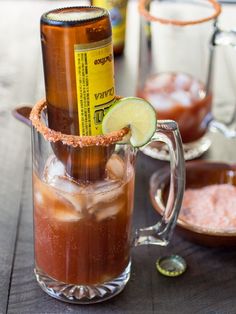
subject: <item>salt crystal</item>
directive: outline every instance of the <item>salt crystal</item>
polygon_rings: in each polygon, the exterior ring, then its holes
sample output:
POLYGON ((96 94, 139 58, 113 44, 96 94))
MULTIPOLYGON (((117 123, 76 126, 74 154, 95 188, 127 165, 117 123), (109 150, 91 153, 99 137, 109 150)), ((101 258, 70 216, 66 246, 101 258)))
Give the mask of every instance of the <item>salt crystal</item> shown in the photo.
POLYGON ((187 189, 184 194, 183 202, 179 218, 184 220, 189 223, 203 228, 218 230, 231 230, 236 228, 236 187, 232 185, 228 184, 220 184, 218 185, 212 185, 208 186, 198 189, 187 189))

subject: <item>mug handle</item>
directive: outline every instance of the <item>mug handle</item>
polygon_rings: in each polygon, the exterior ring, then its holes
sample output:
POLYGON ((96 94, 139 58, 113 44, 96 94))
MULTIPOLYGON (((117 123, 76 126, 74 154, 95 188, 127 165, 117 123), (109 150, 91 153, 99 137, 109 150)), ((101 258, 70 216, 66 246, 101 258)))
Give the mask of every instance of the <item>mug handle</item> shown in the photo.
MULTIPOLYGON (((213 75, 215 63, 215 48, 219 46, 230 46, 236 49, 236 29, 224 30, 220 29, 216 21, 214 25, 214 31, 210 43, 210 60, 208 72, 207 85, 207 91, 211 91, 213 83, 213 75)), ((222 133, 226 138, 236 138, 236 130, 231 128, 229 124, 233 124, 235 118, 236 106, 235 102, 233 112, 229 122, 227 124, 217 120, 212 116, 210 118, 208 122, 208 127, 210 131, 222 133)))
POLYGON ((171 120, 159 120, 157 123, 157 128, 155 133, 150 141, 147 145, 153 142, 164 142, 168 146, 170 157, 170 188, 167 202, 162 215, 162 219, 154 225, 146 228, 137 229, 135 235, 134 244, 135 246, 147 244, 153 244, 162 246, 166 246, 169 242, 171 235, 176 223, 181 206, 185 187, 185 164, 181 137, 178 128, 177 123, 171 120))

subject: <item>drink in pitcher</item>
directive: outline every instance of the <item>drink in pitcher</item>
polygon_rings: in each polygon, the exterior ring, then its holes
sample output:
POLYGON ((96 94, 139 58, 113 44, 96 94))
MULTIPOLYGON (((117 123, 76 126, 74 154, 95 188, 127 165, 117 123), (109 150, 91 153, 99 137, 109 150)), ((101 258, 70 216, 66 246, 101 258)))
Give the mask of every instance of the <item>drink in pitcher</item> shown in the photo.
POLYGON ((55 155, 51 155, 47 162, 41 178, 35 172, 33 176, 34 188, 34 204, 35 250, 36 271, 43 277, 70 285, 94 285, 109 281, 120 276, 129 265, 130 257, 130 234, 131 218, 133 205, 134 173, 133 165, 130 163, 126 165, 120 156, 114 153, 111 156, 106 165, 106 172, 107 176, 103 181, 86 183, 82 182, 76 182, 66 175, 65 168, 55 155))
POLYGON ((153 105, 157 112, 157 117, 162 120, 169 119, 175 120, 178 124, 183 142, 184 144, 193 142, 201 138, 206 133, 210 116, 211 116, 212 95, 211 93, 207 93, 206 88, 203 83, 187 74, 183 73, 178 73, 166 72, 150 76, 145 82, 143 90, 138 91, 139 96, 146 99, 153 105))

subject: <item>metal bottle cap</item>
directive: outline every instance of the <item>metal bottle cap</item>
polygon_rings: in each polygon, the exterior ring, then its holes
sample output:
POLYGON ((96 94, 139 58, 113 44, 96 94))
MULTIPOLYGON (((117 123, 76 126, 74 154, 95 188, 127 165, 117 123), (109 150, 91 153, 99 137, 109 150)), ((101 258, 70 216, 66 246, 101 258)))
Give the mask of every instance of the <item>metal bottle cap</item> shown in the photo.
POLYGON ((185 261, 181 256, 175 255, 170 255, 172 256, 167 256, 159 258, 156 262, 156 266, 158 271, 165 276, 174 277, 178 276, 185 272, 187 265, 185 261))

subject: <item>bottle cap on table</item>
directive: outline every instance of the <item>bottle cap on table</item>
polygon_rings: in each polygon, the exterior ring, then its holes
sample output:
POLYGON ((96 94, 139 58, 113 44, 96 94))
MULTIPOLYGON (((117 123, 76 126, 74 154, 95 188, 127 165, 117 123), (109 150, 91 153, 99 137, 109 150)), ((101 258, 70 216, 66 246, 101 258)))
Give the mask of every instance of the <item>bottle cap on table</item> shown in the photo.
POLYGON ((158 271, 162 274, 169 277, 175 277, 180 275, 184 273, 187 267, 187 265, 185 261, 181 256, 176 255, 172 255, 170 256, 166 256, 159 258, 156 262, 156 266, 158 271))

